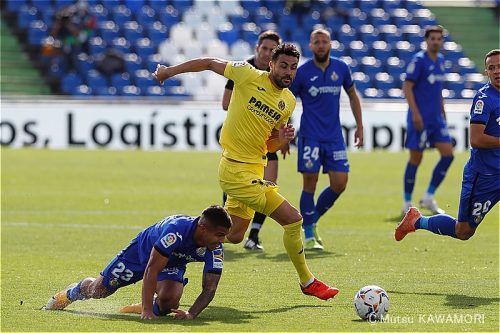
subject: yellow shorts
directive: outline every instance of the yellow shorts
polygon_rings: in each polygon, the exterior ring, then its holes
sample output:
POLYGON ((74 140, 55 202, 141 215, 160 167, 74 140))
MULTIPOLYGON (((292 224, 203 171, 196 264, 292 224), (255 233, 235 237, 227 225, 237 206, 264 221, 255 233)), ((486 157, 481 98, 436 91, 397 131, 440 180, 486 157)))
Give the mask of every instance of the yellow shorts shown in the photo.
POLYGON ((222 189, 227 195, 227 199, 225 207, 229 214, 237 216, 246 219, 252 219, 255 211, 262 213, 268 216, 284 202, 285 198, 278 193, 278 186, 271 182, 263 180, 264 170, 264 166, 259 164, 241 163, 222 157, 219 166, 219 183, 222 189))

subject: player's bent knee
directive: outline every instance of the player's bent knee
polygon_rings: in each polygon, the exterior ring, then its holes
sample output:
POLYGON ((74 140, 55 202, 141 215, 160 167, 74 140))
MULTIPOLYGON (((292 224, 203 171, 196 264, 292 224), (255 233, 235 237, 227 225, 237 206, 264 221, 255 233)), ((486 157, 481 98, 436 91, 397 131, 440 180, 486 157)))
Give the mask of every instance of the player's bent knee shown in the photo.
POLYGON ((475 233, 475 229, 470 227, 467 223, 461 222, 457 223, 456 232, 456 238, 464 241, 470 239, 475 233))
POLYGON ((244 238, 244 231, 243 233, 229 234, 226 237, 226 238, 230 243, 237 244, 242 242, 244 238))

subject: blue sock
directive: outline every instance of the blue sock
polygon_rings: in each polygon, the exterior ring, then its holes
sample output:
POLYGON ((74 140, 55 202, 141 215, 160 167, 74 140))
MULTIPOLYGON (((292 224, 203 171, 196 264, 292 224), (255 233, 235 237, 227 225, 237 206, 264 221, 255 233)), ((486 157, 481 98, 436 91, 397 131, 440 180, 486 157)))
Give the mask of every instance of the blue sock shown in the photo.
POLYGON ((154 301, 153 306, 153 313, 157 316, 164 316, 171 311, 167 310, 169 311, 161 311, 156 301, 154 301))
POLYGON ((318 198, 316 205, 316 215, 315 222, 329 209, 333 206, 334 203, 340 195, 340 194, 334 192, 328 185, 321 193, 318 198))
POLYGON ((312 227, 316 213, 314 201, 314 193, 302 191, 300 199, 300 208, 301 214, 303 218, 303 227, 305 235, 305 239, 309 239, 314 237, 313 233, 313 229, 312 227))
POLYGON ((408 162, 406 168, 404 176, 404 200, 407 201, 411 201, 413 191, 416 177, 416 173, 418 168, 419 167, 408 162))
POLYGON ((67 296, 69 300, 73 302, 73 301, 80 300, 84 300, 85 298, 81 293, 81 284, 83 280, 76 285, 76 286, 72 288, 67 291, 67 296))
POLYGON ((415 226, 416 229, 423 229, 428 230, 436 234, 442 235, 446 235, 457 239, 455 229, 456 223, 456 219, 451 216, 444 214, 440 214, 428 217, 423 216, 416 221, 415 226))
POLYGON ((433 171, 432 177, 428 188, 427 191, 428 194, 434 194, 438 186, 440 185, 444 178, 448 169, 450 166, 454 158, 453 156, 443 156, 438 162, 435 167, 433 171))

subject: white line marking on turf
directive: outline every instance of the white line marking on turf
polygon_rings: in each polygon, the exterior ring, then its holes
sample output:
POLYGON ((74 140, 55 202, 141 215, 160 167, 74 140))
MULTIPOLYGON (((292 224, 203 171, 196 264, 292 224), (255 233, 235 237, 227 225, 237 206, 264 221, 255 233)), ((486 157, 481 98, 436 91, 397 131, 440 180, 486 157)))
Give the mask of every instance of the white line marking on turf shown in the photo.
POLYGON ((81 224, 63 223, 59 224, 49 223, 27 222, 21 221, 2 221, 1 223, 2 227, 8 226, 11 227, 29 227, 52 228, 66 228, 89 229, 123 229, 142 230, 147 226, 116 225, 112 224, 81 224))
POLYGON ((48 214, 52 215, 56 214, 79 215, 132 215, 155 214, 165 214, 165 211, 134 210, 15 210, 3 209, 1 214, 22 214, 31 215, 48 214))

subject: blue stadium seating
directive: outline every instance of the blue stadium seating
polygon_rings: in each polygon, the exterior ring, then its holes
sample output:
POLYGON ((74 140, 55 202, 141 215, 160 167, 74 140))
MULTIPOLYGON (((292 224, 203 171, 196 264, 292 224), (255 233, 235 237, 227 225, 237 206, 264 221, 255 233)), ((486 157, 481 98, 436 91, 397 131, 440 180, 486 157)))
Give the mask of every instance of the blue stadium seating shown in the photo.
MULTIPOLYGON (((216 36, 230 47, 240 38, 252 45, 256 43, 259 32, 269 29, 278 31, 284 40, 292 41, 300 45, 303 57, 313 56, 308 46, 310 32, 316 24, 322 23, 332 31, 332 56, 340 57, 349 62, 354 73, 362 71, 357 80, 360 92, 367 98, 401 98, 401 86, 406 64, 422 46, 424 28, 437 22, 433 14, 417 0, 329 0, 306 3, 301 9, 289 13, 285 8, 286 0, 243 0, 238 2, 241 7, 239 11, 232 11, 227 18, 228 22, 216 28, 216 36)), ((89 45, 89 55, 79 55, 76 68, 77 72, 67 76, 63 61, 52 61, 48 69, 50 75, 61 78, 61 89, 66 93, 82 96, 90 95, 167 96, 191 96, 185 92, 180 81, 168 80, 169 87, 153 87, 150 74, 162 60, 157 53, 159 45, 169 37, 170 28, 181 21, 184 13, 189 9, 199 8, 200 3, 189 0, 88 0, 90 11, 96 18, 98 23, 89 45), (125 54, 127 71, 132 75, 126 79, 118 80, 118 86, 114 86, 113 81, 108 88, 108 78, 95 73, 93 59, 108 47, 116 48, 125 54), (75 75, 80 76, 81 82, 69 88, 66 83, 75 75), (123 87, 135 85, 136 89, 130 88, 124 93, 123 87), (63 79, 66 84, 63 89, 63 79)), ((18 27, 27 31, 27 43, 38 47, 48 35, 57 9, 72 4, 74 0, 6 0, 4 10, 15 13, 18 27)), ((450 73, 458 73, 463 79, 459 82, 452 80, 445 83, 447 98, 465 98, 484 83, 484 77, 474 77, 478 69, 466 56, 459 45, 452 42, 451 36, 447 36, 443 53, 445 57, 445 70, 450 73)), ((214 1, 215 6, 219 5, 219 1, 214 1)))
POLYGON ((69 94, 70 94, 74 91, 75 87, 76 87, 82 84, 82 80, 81 80, 80 76, 75 73, 69 73, 64 76, 63 77, 61 81, 61 88, 62 92, 69 94))

